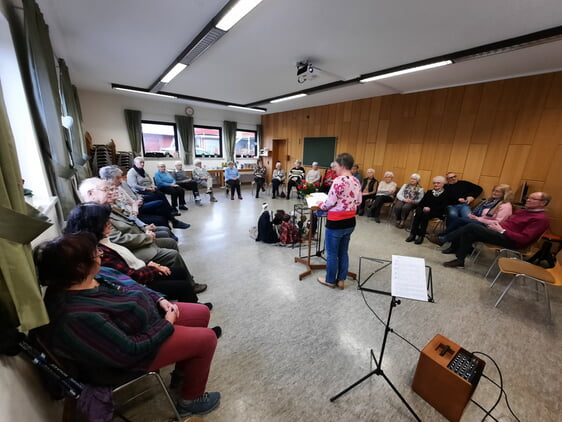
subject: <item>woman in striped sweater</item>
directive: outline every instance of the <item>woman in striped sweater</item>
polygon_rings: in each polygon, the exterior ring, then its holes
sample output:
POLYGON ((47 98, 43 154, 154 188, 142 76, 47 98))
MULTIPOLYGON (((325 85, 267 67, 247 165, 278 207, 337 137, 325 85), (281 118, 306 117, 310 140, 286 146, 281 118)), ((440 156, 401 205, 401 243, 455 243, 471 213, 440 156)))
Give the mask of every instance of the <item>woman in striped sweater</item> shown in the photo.
POLYGON ((171 303, 157 293, 143 286, 114 270, 101 267, 101 252, 97 247, 97 239, 91 233, 75 233, 39 245, 33 252, 40 282, 48 287, 44 299, 51 322, 49 327, 51 348, 57 355, 72 362, 79 369, 79 380, 91 384, 112 385, 93 378, 100 373, 128 371, 133 373, 155 370, 174 363, 188 381, 183 384, 177 408, 181 415, 202 414, 213 410, 220 402, 220 393, 204 393, 217 341, 215 331, 207 327, 210 317, 209 309, 203 305, 191 303, 171 303))

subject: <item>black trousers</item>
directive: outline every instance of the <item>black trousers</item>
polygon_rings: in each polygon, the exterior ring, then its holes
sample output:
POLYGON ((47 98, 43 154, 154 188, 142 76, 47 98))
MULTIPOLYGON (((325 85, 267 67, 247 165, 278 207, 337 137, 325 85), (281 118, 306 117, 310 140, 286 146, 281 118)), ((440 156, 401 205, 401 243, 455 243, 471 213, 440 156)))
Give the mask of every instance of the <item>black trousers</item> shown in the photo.
POLYGON ((279 179, 273 178, 271 184, 272 182, 272 197, 274 198, 278 196, 279 192, 279 187, 283 182, 282 183, 279 179))
POLYGON ((230 179, 225 182, 230 186, 230 191, 231 197, 235 197, 234 196, 236 190, 237 195, 240 196, 241 196, 240 182, 241 181, 237 180, 230 179))
POLYGON ((452 244, 451 246, 455 253, 458 260, 463 262, 471 250, 474 242, 481 242, 488 243, 512 249, 517 249, 516 244, 502 234, 478 223, 470 223, 448 234, 447 239, 451 240, 452 244))
POLYGON ((265 183, 265 178, 261 177, 254 177, 254 181, 256 185, 256 199, 257 197, 258 199, 260 190, 262 189, 265 183))
POLYGON ((179 205, 185 205, 185 194, 184 189, 178 186, 176 187, 168 186, 158 187, 158 190, 166 194, 171 194, 171 204, 175 209, 178 205, 178 199, 179 201, 179 205))
POLYGON ((194 282, 191 274, 182 268, 173 266, 174 267, 170 267, 172 273, 168 276, 162 275, 147 284, 147 287, 164 294, 171 300, 176 300, 181 302, 196 303, 198 302, 198 298, 193 288, 193 284, 194 282))
POLYGON ((177 184, 181 187, 186 190, 191 190, 193 193, 194 197, 199 197, 199 193, 198 186, 197 182, 193 181, 184 181, 182 182, 177 182, 177 184))
POLYGON ((373 217, 378 218, 380 214, 381 209, 384 203, 392 202, 394 199, 393 197, 384 195, 377 195, 374 200, 370 208, 370 216, 373 217))

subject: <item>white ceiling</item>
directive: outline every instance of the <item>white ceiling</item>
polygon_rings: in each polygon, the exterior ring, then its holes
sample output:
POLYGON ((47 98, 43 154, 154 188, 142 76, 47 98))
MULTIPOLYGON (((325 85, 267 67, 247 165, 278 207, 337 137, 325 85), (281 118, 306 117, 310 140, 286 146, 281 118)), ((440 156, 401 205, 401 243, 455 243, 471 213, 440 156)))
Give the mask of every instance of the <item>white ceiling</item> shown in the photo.
MULTIPOLYGON (((354 79, 361 75, 562 25, 562 0, 265 0, 162 90, 185 95, 242 104, 246 104, 341 80, 354 79), (317 70, 317 77, 302 84, 297 83, 296 62, 309 58, 317 70)), ((49 26, 55 55, 66 60, 73 81, 79 89, 110 92, 112 83, 148 89, 225 4, 227 0, 37 0, 49 26)), ((553 71, 562 70, 562 40, 551 43, 366 84, 353 84, 288 102, 259 105, 275 112, 375 96, 423 90, 553 71)), ((191 104, 209 106, 192 101, 184 101, 191 104)))

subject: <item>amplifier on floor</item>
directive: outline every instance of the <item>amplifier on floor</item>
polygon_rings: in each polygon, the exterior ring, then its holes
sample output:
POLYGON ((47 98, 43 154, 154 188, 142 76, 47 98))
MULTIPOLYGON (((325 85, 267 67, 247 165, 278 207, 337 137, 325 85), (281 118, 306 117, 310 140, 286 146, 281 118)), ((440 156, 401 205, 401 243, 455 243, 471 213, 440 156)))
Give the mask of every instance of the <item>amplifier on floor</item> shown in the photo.
POLYGON ((459 421, 465 408, 473 393, 480 379, 485 362, 438 333, 425 347, 420 355, 412 386, 413 390, 423 398, 450 421, 455 422, 459 421))

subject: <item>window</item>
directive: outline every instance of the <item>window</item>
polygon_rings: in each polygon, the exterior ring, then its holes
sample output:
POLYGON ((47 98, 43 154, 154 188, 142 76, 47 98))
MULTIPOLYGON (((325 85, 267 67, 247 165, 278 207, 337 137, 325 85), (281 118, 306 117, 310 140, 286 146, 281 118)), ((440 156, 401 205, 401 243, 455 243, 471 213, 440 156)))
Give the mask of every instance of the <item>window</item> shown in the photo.
POLYGON ((257 156, 257 144, 256 140, 257 136, 257 132, 249 130, 236 130, 236 140, 235 153, 236 157, 246 157, 253 158, 257 156))
POLYGON ((148 121, 142 121, 141 125, 142 127, 143 141, 144 155, 147 157, 161 157, 174 156, 178 149, 176 125, 172 123, 168 123, 148 121))
POLYGON ((222 157, 222 130, 220 127, 200 126, 194 126, 195 152, 195 157, 222 157))

